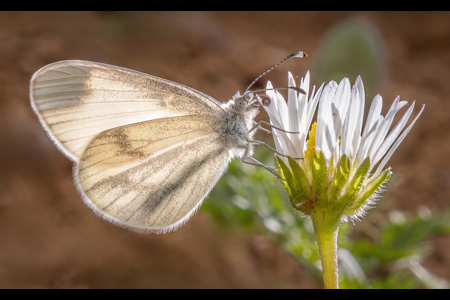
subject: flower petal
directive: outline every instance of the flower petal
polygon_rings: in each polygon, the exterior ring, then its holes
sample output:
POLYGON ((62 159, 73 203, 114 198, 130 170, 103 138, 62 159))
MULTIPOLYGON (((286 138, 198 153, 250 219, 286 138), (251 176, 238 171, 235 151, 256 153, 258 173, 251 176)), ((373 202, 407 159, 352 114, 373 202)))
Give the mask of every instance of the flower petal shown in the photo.
POLYGON ((333 111, 334 128, 336 133, 337 138, 342 132, 344 121, 347 115, 348 110, 350 103, 351 97, 350 86, 350 82, 348 78, 341 79, 341 81, 336 92, 333 100, 333 104, 335 104, 335 111, 333 111))
POLYGON ((394 144, 390 149, 384 158, 379 165, 376 171, 373 176, 377 176, 381 171, 383 169, 387 162, 390 158, 399 145, 403 140, 412 128, 414 124, 423 111, 425 106, 423 104, 422 108, 418 114, 408 127, 407 127, 394 144))
POLYGON ((257 94, 256 96, 261 105, 266 111, 269 115, 270 119, 275 118, 280 122, 279 117, 280 117, 278 112, 277 111, 277 107, 275 103, 273 91, 273 87, 270 81, 268 81, 266 87, 266 89, 271 89, 267 91, 266 90, 266 94, 270 99, 271 100, 269 105, 263 105, 260 97, 257 94))
POLYGON ((316 151, 322 151, 323 154, 327 161, 329 161, 331 157, 331 150, 328 141, 335 140, 335 137, 330 135, 335 133, 334 127, 331 106, 336 91, 338 87, 335 81, 331 81, 330 83, 326 85, 322 92, 319 105, 318 112, 316 132, 316 142, 315 147, 316 151))
POLYGON ((269 106, 263 106, 268 108, 266 110, 270 110, 273 116, 277 119, 278 123, 283 124, 282 128, 288 131, 289 131, 288 122, 288 112, 287 105, 284 99, 281 94, 274 90, 272 85, 270 81, 268 81, 266 87, 266 94, 271 100, 271 102, 269 106))
MULTIPOLYGON (((287 102, 289 118, 289 131, 299 132, 300 128, 301 116, 305 103, 301 103, 296 90, 292 89, 288 89, 288 100, 287 102)), ((288 136, 291 140, 295 148, 298 153, 302 153, 302 146, 300 140, 300 134, 288 134, 288 136)), ((288 87, 296 87, 295 81, 291 73, 289 71, 288 76, 288 87)))
POLYGON ((302 153, 304 152, 306 143, 306 139, 308 132, 310 124, 306 125, 307 120, 308 104, 309 86, 310 78, 308 70, 304 79, 302 77, 300 87, 301 88, 308 93, 305 95, 300 93, 298 94, 299 108, 298 116, 299 120, 299 132, 300 130, 299 139, 299 152, 302 153))
POLYGON ((399 95, 394 101, 379 128, 374 138, 369 150, 368 155, 371 161, 373 161, 375 154, 384 140, 393 121, 396 113, 407 104, 407 101, 400 101, 399 95))
MULTIPOLYGON (((359 91, 355 85, 352 89, 351 98, 351 102, 348 113, 343 126, 343 130, 341 138, 341 149, 340 154, 341 156, 345 155, 349 157, 350 162, 353 162, 353 158, 356 153, 353 152, 353 145, 355 137, 356 128, 359 117, 360 106, 360 102, 359 91)), ((359 142, 358 137, 357 140, 359 142)))
POLYGON ((358 102, 359 100, 359 109, 356 123, 355 134, 353 140, 353 155, 356 155, 360 146, 361 138, 362 125, 364 117, 365 97, 364 87, 363 82, 360 76, 358 76, 355 85, 358 90, 359 97, 358 102))
POLYGON ((378 130, 379 125, 381 124, 380 120, 380 116, 382 108, 382 98, 378 93, 374 98, 370 107, 362 136, 357 156, 357 166, 359 166, 366 157, 373 138, 378 130))
POLYGON ((393 143, 400 133, 406 124, 414 108, 415 102, 413 102, 409 109, 406 112, 395 126, 388 135, 378 150, 372 162, 372 166, 374 166, 381 158, 386 152, 393 143))
POLYGON ((304 125, 306 129, 304 130, 308 131, 315 113, 321 95, 324 87, 324 83, 322 83, 322 84, 315 94, 314 93, 315 86, 313 87, 313 91, 308 102, 308 108, 306 121, 304 125))

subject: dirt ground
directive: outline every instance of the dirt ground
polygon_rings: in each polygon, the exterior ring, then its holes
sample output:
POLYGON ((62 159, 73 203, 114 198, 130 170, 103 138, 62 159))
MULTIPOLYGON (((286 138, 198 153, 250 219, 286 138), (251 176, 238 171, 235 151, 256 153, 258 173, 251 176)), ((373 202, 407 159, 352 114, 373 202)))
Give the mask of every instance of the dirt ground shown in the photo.
MULTIPOLYGON (((310 56, 307 60, 282 66, 268 77, 280 86, 285 84, 286 71, 294 69, 301 74, 312 67, 323 36, 332 26, 349 17, 359 17, 368 20, 380 30, 387 48, 389 68, 378 91, 389 104, 396 96, 426 104, 426 110, 389 162, 399 179, 380 204, 383 211, 398 209, 413 213, 423 204, 435 212, 450 208, 450 176, 450 12, 186 12, 182 13, 142 12, 0 12, 0 288, 321 288, 312 276, 291 256, 267 237, 233 232, 215 224, 206 213, 200 212, 178 231, 166 235, 138 234, 117 227, 96 216, 81 200, 72 182, 71 162, 57 150, 42 129, 29 104, 29 81, 33 73, 46 64, 65 59, 82 59, 103 62, 130 68, 185 84, 210 95, 222 102, 228 100, 237 89, 243 90, 257 75, 283 57, 297 50, 305 50, 310 56)), ((450 237, 437 237, 428 241, 435 249, 423 264, 432 272, 450 281, 450 237)))

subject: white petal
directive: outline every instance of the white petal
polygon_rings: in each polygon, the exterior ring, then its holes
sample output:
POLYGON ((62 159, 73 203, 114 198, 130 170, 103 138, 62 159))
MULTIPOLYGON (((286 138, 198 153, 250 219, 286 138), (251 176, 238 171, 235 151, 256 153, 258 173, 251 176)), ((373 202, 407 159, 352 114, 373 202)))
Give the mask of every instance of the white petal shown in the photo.
POLYGON ((425 106, 426 105, 423 105, 421 110, 415 118, 411 123, 400 136, 396 141, 392 147, 390 149, 384 158, 379 165, 376 171, 373 176, 376 176, 381 173, 382 170, 394 152, 412 128, 414 124, 423 111, 425 106))
POLYGON ((257 98, 261 105, 266 111, 269 115, 270 119, 275 118, 279 121, 277 122, 281 122, 279 114, 277 111, 275 96, 272 89, 273 87, 270 81, 268 81, 266 86, 267 92, 266 90, 266 94, 270 99, 271 100, 269 105, 268 106, 262 105, 261 99, 257 94, 257 98))
MULTIPOLYGON (((284 99, 281 94, 273 90, 273 86, 269 80, 266 86, 266 94, 271 100, 270 106, 263 106, 269 116, 271 124, 276 127, 289 131, 290 130, 286 126, 289 117, 288 114, 287 105, 284 99)), ((286 133, 272 128, 272 132, 274 133, 274 140, 278 139, 275 143, 276 149, 281 153, 295 157, 299 157, 294 146, 289 138, 286 133)), ((261 100, 258 96, 258 100, 261 104, 261 100)))
POLYGON ((371 162, 371 166, 374 166, 381 158, 391 146, 394 142, 395 140, 403 129, 409 119, 410 116, 414 108, 415 102, 413 102, 409 109, 406 112, 395 126, 388 135, 379 149, 375 155, 373 162, 371 162))
MULTIPOLYGON (((292 143, 285 132, 272 128, 272 132, 274 136, 274 140, 278 138, 278 146, 276 142, 276 148, 280 153, 291 156, 292 157, 302 157, 304 156, 299 156, 300 154, 296 152, 295 146, 292 143)), ((269 114, 270 119, 270 123, 274 126, 283 129, 282 124, 280 124, 276 118, 271 118, 269 114)))
POLYGON ((381 123, 379 121, 382 108, 382 98, 378 93, 374 98, 370 107, 362 136, 357 157, 357 166, 359 166, 367 156, 367 153, 372 142, 373 137, 375 136, 381 123))
POLYGON ((359 98, 358 100, 359 104, 359 108, 357 120, 356 124, 355 133, 353 140, 353 154, 356 155, 358 151, 360 145, 361 139, 362 125, 364 117, 365 97, 364 87, 363 82, 360 76, 358 76, 355 84, 358 90, 359 98))
POLYGON ((360 102, 359 91, 355 85, 352 89, 350 107, 344 123, 343 128, 341 139, 341 151, 340 155, 347 155, 351 162, 353 159, 354 154, 353 149, 353 144, 355 136, 356 128, 359 117, 360 106, 360 102))
POLYGON ((333 102, 335 105, 336 110, 333 112, 334 128, 336 132, 337 138, 341 134, 343 126, 344 121, 346 117, 350 103, 351 96, 350 87, 350 82, 348 78, 343 78, 340 83, 334 97, 333 102))
POLYGON ((275 145, 276 150, 281 153, 289 156, 288 147, 285 142, 278 134, 279 131, 273 130, 272 129, 272 134, 275 145))
MULTIPOLYGON (((285 155, 288 155, 292 157, 299 157, 289 139, 281 137, 280 134, 281 132, 275 129, 272 129, 272 133, 275 145, 277 151, 285 155)), ((287 158, 280 156, 285 163, 288 164, 288 162, 287 158)))
MULTIPOLYGON (((290 122, 295 119, 297 119, 298 111, 298 95, 297 97, 298 92, 296 90, 292 89, 288 89, 288 98, 287 105, 289 110, 290 122)), ((295 81, 291 73, 292 72, 288 72, 288 87, 296 87, 295 81)))
POLYGON ((283 128, 288 131, 290 131, 289 120, 289 116, 287 104, 284 98, 278 91, 274 91, 273 96, 273 98, 277 112, 279 115, 278 120, 283 124, 283 128))
POLYGON ((283 129, 289 131, 289 119, 288 110, 286 102, 283 97, 278 91, 274 90, 272 85, 270 81, 268 81, 266 87, 266 94, 271 100, 271 104, 267 107, 266 111, 271 111, 272 115, 277 121, 277 122, 283 126, 277 126, 283 129))
POLYGON ((363 103, 365 100, 365 94, 364 85, 361 76, 358 76, 355 82, 355 85, 357 86, 359 93, 360 99, 363 103))
MULTIPOLYGON (((333 157, 337 158, 341 157, 341 146, 339 143, 339 136, 342 136, 343 125, 348 112, 348 108, 350 104, 350 83, 348 78, 344 78, 340 82, 331 106, 332 110, 332 115, 334 132, 331 133, 334 135, 334 143, 330 147, 333 157)), ((333 160, 337 163, 338 159, 333 160)))
POLYGON ((381 95, 377 94, 374 98, 373 100, 370 108, 368 114, 364 129, 362 136, 363 137, 367 136, 372 129, 374 124, 377 122, 381 113, 382 108, 382 104, 383 104, 381 95))
POLYGON ((370 161, 373 161, 375 154, 384 140, 392 123, 396 113, 403 107, 407 104, 407 101, 399 101, 400 97, 398 96, 394 101, 379 128, 377 133, 374 138, 369 150, 368 155, 370 157, 370 161))
POLYGON ((321 97, 324 86, 324 83, 322 83, 322 84, 316 93, 312 93, 309 101, 308 102, 308 106, 307 117, 305 125, 307 129, 311 126, 311 123, 315 113, 317 106, 317 105, 319 102, 320 97, 321 97))
POLYGON ((335 95, 335 91, 337 90, 337 86, 336 82, 332 81, 326 85, 322 92, 319 104, 317 121, 316 134, 316 140, 315 149, 322 152, 328 161, 331 157, 331 150, 329 146, 330 139, 332 134, 334 134, 334 130, 331 106, 332 101, 335 95))
MULTIPOLYGON (((283 125, 279 119, 280 117, 277 111, 274 103, 275 101, 272 97, 268 96, 271 98, 271 102, 269 106, 266 106, 262 105, 262 100, 257 94, 256 96, 257 100, 261 103, 261 105, 266 111, 269 117, 270 121, 271 124, 276 127, 281 128, 283 129, 283 125)), ((276 131, 275 129, 271 129, 272 131, 273 136, 276 148, 277 151, 284 154, 288 155, 288 151, 290 150, 290 146, 289 148, 285 140, 289 140, 284 132, 276 131), (277 135, 277 132, 279 132, 279 135, 277 135)), ((293 145, 292 148, 294 148, 293 145)))
POLYGON ((302 77, 300 88, 307 92, 307 94, 303 96, 308 97, 309 93, 310 81, 310 74, 308 70, 307 72, 304 79, 304 81, 302 77))
MULTIPOLYGON (((300 122, 301 113, 303 109, 301 104, 299 102, 298 95, 297 97, 298 92, 293 89, 288 89, 288 99, 287 103, 289 119, 289 131, 299 132, 300 122)), ((304 152, 300 150, 302 147, 300 141, 300 134, 288 134, 288 136, 291 140, 296 149, 298 153, 304 152)), ((296 87, 295 81, 291 73, 288 71, 288 87, 296 87)))
POLYGON ((303 153, 307 135, 308 133, 309 123, 308 125, 306 124, 307 120, 308 104, 309 80, 309 72, 307 72, 307 73, 304 80, 302 78, 301 88, 306 91, 308 91, 306 95, 300 93, 298 94, 299 106, 299 129, 300 133, 299 137, 300 145, 299 151, 303 153))

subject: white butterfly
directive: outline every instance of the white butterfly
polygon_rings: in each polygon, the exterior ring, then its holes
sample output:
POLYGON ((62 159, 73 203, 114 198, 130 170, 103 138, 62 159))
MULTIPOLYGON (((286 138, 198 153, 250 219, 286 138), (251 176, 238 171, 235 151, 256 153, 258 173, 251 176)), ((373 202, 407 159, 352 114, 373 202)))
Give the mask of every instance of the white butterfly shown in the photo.
POLYGON ((30 89, 31 104, 46 132, 59 149, 74 162, 74 181, 85 203, 99 215, 109 221, 128 228, 142 231, 165 232, 177 229, 193 215, 227 168, 231 158, 238 157, 248 163, 262 166, 273 171, 251 157, 253 144, 262 143, 251 139, 259 124, 252 120, 258 112, 259 103, 249 91, 240 96, 239 90, 230 101, 222 104, 211 97, 184 85, 128 69, 110 65, 85 61, 71 60, 53 63, 38 70, 31 78, 30 89))

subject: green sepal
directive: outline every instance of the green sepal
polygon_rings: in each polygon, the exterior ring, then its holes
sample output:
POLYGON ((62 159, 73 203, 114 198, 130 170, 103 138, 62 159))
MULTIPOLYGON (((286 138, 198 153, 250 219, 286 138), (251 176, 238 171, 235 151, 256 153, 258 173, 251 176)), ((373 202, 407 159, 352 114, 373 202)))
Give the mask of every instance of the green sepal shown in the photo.
POLYGON ((371 202, 380 190, 381 186, 385 184, 390 179, 391 173, 390 169, 387 169, 375 178, 370 181, 358 195, 356 199, 352 205, 344 212, 344 215, 348 217, 359 214, 361 210, 363 210, 365 206, 371 202))
POLYGON ((354 202, 357 197, 358 192, 361 190, 363 182, 367 175, 369 170, 370 164, 370 160, 368 156, 361 164, 353 176, 350 182, 347 187, 346 191, 343 197, 338 200, 336 208, 340 210, 344 210, 351 206, 354 202))
POLYGON ((289 164, 292 171, 292 173, 296 181, 301 194, 307 199, 311 199, 311 193, 312 195, 311 186, 305 173, 304 171, 295 160, 290 157, 288 157, 289 164))
MULTIPOLYGON (((275 167, 277 171, 281 178, 285 179, 285 176, 283 170, 280 165, 279 161, 279 157, 275 155, 275 157, 274 161, 275 167)), ((283 183, 285 182, 283 181, 282 181, 283 183)))
POLYGON ((312 183, 313 191, 315 192, 319 206, 326 205, 328 203, 327 186, 327 174, 328 172, 326 160, 321 151, 316 151, 313 158, 312 169, 312 183))
POLYGON ((295 176, 291 172, 289 168, 280 157, 276 156, 275 165, 277 169, 280 176, 285 179, 283 183, 286 189, 292 206, 298 209, 296 205, 302 202, 304 198, 296 182, 295 176))
POLYGON ((336 202, 342 195, 342 191, 344 188, 347 181, 350 170, 350 162, 347 156, 343 155, 336 166, 336 170, 335 175, 328 188, 328 193, 330 202, 336 202))

